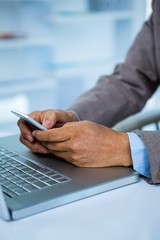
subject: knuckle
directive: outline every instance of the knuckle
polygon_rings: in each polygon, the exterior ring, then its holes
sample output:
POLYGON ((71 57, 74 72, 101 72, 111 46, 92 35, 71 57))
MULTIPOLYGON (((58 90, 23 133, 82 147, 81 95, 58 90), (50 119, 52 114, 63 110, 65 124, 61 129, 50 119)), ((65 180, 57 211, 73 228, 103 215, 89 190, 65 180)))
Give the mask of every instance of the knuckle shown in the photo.
POLYGON ((79 151, 80 148, 78 143, 75 141, 71 144, 71 150, 72 148, 73 152, 75 152, 79 151))
POLYGON ((51 115, 54 116, 56 115, 54 110, 48 110, 46 113, 46 114, 49 118, 51 115))

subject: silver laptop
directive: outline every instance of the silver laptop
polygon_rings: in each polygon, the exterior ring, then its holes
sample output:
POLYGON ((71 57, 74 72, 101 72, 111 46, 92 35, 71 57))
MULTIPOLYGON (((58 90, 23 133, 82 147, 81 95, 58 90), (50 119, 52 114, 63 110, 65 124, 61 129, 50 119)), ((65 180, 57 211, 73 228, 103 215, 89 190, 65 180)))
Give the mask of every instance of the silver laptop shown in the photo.
POLYGON ((79 168, 72 165, 61 159, 50 155, 48 156, 34 154, 19 142, 19 135, 0 138, 0 217, 6 220, 16 220, 25 217, 53 208, 98 194, 107 191, 114 189, 137 182, 139 178, 138 173, 129 168, 121 167, 99 168, 79 168))

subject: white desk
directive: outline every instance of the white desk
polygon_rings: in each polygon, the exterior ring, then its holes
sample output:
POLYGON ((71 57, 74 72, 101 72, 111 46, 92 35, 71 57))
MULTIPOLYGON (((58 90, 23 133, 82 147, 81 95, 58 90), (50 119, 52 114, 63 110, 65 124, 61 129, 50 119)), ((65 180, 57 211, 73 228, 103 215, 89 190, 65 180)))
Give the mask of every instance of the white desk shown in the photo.
POLYGON ((149 185, 145 181, 141 180, 140 182, 135 184, 114 190, 67 205, 54 209, 14 222, 6 222, 0 219, 0 240, 160 240, 160 186, 149 185))

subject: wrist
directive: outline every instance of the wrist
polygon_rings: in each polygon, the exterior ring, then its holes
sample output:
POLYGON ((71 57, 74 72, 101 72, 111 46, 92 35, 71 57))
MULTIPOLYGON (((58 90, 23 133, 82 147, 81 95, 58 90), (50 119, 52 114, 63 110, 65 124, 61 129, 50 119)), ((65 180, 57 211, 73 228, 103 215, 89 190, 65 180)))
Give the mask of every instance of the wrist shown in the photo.
POLYGON ((120 134, 120 138, 118 142, 117 151, 117 159, 119 159, 120 163, 120 165, 124 166, 128 167, 126 166, 130 166, 132 165, 132 161, 131 152, 129 140, 128 135, 127 133, 118 133, 120 134))

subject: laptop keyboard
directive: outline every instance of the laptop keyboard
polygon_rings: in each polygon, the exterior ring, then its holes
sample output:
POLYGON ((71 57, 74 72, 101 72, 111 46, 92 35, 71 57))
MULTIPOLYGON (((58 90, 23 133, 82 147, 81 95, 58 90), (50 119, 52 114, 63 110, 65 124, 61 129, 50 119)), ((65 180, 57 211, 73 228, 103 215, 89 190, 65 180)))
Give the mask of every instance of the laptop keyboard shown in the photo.
POLYGON ((56 171, 45 168, 37 165, 27 160, 20 155, 17 154, 4 148, 0 147, 0 184, 2 187, 2 191, 10 197, 20 196, 21 195, 25 194, 52 186, 70 181, 70 179, 62 174, 56 171))

